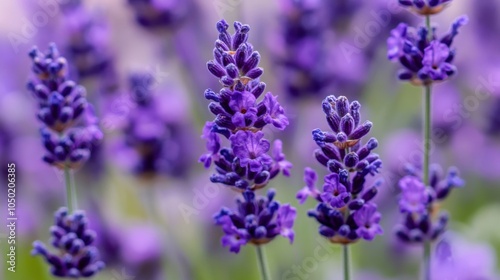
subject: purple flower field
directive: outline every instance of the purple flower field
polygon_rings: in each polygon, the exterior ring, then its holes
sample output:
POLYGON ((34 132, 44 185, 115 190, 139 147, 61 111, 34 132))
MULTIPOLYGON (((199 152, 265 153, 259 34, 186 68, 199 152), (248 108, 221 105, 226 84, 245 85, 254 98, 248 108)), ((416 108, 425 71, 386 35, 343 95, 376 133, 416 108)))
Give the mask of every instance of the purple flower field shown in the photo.
POLYGON ((500 2, 496 0, 467 1, 449 0, 284 0, 268 1, 216 0, 8 0, 0 2, 0 214, 3 225, 0 230, 1 280, 89 279, 121 280, 500 280, 500 249, 500 91, 500 2))

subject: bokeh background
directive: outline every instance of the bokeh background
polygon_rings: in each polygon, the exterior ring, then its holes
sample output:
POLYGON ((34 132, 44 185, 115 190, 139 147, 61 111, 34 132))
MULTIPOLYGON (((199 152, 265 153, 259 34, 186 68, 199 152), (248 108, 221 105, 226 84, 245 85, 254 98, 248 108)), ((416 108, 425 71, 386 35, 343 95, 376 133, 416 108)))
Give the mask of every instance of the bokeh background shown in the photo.
MULTIPOLYGON (((305 214, 315 203, 298 204, 294 195, 303 185, 302 176, 305 165, 320 169, 312 155, 314 147, 310 132, 317 127, 326 128, 320 101, 329 94, 345 95, 351 100, 359 100, 363 106, 363 117, 375 123, 371 133, 380 141, 378 151, 384 163, 382 177, 385 181, 378 198, 383 217, 384 234, 371 242, 360 242, 352 246, 355 279, 416 279, 421 249, 404 247, 393 238, 392 229, 399 220, 397 205, 397 182, 405 162, 417 160, 421 150, 421 88, 397 82, 397 66, 386 60, 386 37, 399 22, 422 25, 422 19, 398 7, 396 0, 306 0, 299 9, 293 0, 190 0, 140 1, 113 0, 51 1, 8 0, 0 2, 0 156, 2 175, 10 162, 16 163, 17 189, 17 265, 15 273, 7 272, 5 260, 0 263, 5 280, 37 280, 52 279, 42 258, 30 256, 31 244, 36 239, 48 241, 53 212, 64 204, 64 187, 61 173, 41 161, 43 150, 39 137, 35 101, 26 89, 31 63, 27 53, 35 44, 45 51, 49 42, 55 42, 72 67, 70 75, 87 89, 88 99, 94 104, 105 137, 101 146, 93 151, 93 157, 76 175, 79 205, 89 216, 91 227, 99 234, 98 245, 107 268, 94 279, 147 280, 163 279, 162 271, 171 279, 259 279, 254 247, 247 246, 236 256, 220 246, 221 229, 213 225, 212 215, 223 205, 232 206, 235 193, 209 182, 210 171, 196 161, 204 151, 204 142, 199 138, 204 122, 211 119, 203 93, 206 88, 219 89, 218 81, 206 70, 217 34, 214 23, 221 18, 251 24, 250 41, 262 56, 261 65, 266 71, 261 79, 283 104, 292 124, 284 131, 265 131, 270 139, 281 138, 288 158, 294 165, 291 177, 274 180, 271 187, 278 189, 278 200, 297 206, 296 237, 294 245, 279 237, 265 247, 273 279, 341 279, 341 248, 323 241, 317 233, 317 224, 305 214), (159 113, 155 119, 142 118, 144 125, 161 123, 166 151, 158 168, 141 167, 137 154, 127 146, 126 125, 131 118, 142 119, 132 98, 129 78, 132 73, 149 73, 154 79, 151 89, 157 101, 159 113), (326 259, 317 260, 314 254, 318 247, 329 249, 326 259), (302 275, 293 272, 294 267, 302 269, 302 275)), ((466 13, 470 20, 456 40, 458 77, 433 88, 433 126, 436 133, 432 146, 432 161, 446 166, 457 166, 466 180, 466 187, 455 191, 442 207, 451 213, 450 229, 446 236, 450 241, 459 269, 478 272, 460 279, 500 279, 496 273, 500 248, 499 202, 500 190, 500 3, 495 0, 455 1, 442 13, 432 18, 440 33, 447 32, 454 18, 466 13)), ((1 220, 6 222, 6 179, 1 180, 1 220)), ((2 226, 0 244, 5 258, 6 227, 2 226)))

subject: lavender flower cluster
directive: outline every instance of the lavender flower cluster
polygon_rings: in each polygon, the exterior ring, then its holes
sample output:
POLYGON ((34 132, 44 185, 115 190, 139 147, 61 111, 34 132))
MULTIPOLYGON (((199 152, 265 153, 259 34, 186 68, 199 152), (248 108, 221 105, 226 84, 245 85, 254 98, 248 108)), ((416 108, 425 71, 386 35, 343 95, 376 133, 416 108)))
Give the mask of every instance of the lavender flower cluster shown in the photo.
POLYGON ((384 233, 380 225, 381 214, 377 210, 377 206, 373 201, 382 182, 378 180, 367 188, 367 177, 378 173, 382 163, 378 155, 372 152, 378 145, 376 138, 371 138, 363 145, 360 140, 369 133, 372 127, 372 123, 368 121, 361 123, 360 111, 361 105, 356 101, 351 102, 345 97, 328 96, 322 104, 326 119, 332 131, 313 130, 312 134, 314 140, 319 147, 314 154, 316 158, 330 173, 324 177, 324 182, 322 190, 316 189, 317 174, 312 168, 306 168, 304 178, 307 185, 296 194, 300 203, 304 203, 308 197, 312 197, 319 202, 316 208, 308 212, 309 216, 315 218, 320 224, 319 233, 334 243, 348 244, 355 242, 361 238, 367 240, 373 240, 375 236, 384 233))
MULTIPOLYGON (((42 141, 47 153, 43 158, 46 163, 65 170, 69 175, 69 169, 78 169, 90 157, 91 149, 97 146, 103 136, 97 125, 97 121, 92 108, 85 98, 85 89, 68 78, 67 63, 66 59, 60 55, 55 44, 51 44, 47 53, 41 53, 35 46, 29 54, 33 62, 33 77, 28 84, 28 89, 33 93, 39 104, 38 118, 43 124, 41 131, 42 141)), ((96 248, 92 246, 95 234, 87 228, 87 221, 83 212, 68 213, 65 208, 61 208, 55 215, 55 226, 51 227, 52 245, 59 250, 58 254, 51 254, 42 242, 38 241, 33 242, 33 255, 42 255, 51 266, 51 271, 54 276, 74 278, 90 277, 105 267, 104 263, 98 260, 98 253, 96 248)))
POLYGON ((137 160, 133 164, 133 172, 144 179, 152 178, 160 174, 168 174, 177 177, 181 177, 185 175, 187 168, 189 158, 188 154, 181 156, 182 153, 188 150, 186 147, 186 133, 178 119, 169 119, 162 114, 159 97, 154 95, 153 84, 156 82, 154 77, 150 73, 144 72, 138 72, 129 75, 129 90, 136 107, 132 110, 127 117, 126 123, 123 129, 125 146, 135 152, 137 160))
POLYGON ((402 178, 399 182, 399 186, 401 190, 401 196, 399 200, 399 205, 400 211, 403 215, 403 222, 396 226, 395 232, 398 238, 404 242, 413 243, 421 243, 427 240, 435 241, 445 232, 448 220, 448 214, 443 211, 439 211, 439 204, 448 197, 452 189, 465 186, 464 180, 459 177, 458 170, 454 167, 450 168, 445 176, 440 165, 432 165, 430 172, 430 180, 429 185, 425 185, 419 175, 416 169, 408 168, 409 175, 402 178))
POLYGON ((452 64, 457 52, 451 46, 461 26, 465 25, 468 21, 467 16, 462 16, 453 23, 450 32, 439 38, 438 37, 435 29, 429 30, 425 27, 421 27, 417 30, 404 23, 400 23, 397 28, 391 31, 391 36, 387 39, 388 50, 387 55, 390 60, 395 61, 399 61, 404 68, 398 74, 400 80, 409 81, 413 84, 418 85, 428 85, 435 81, 443 81, 457 73, 456 67, 452 64))
POLYGON ((274 200, 275 191, 268 191, 267 197, 258 197, 255 192, 264 187, 281 172, 288 177, 292 164, 285 160, 281 140, 274 140, 271 154, 271 143, 264 136, 263 128, 269 124, 282 131, 289 123, 283 109, 275 96, 268 92, 258 101, 265 89, 265 84, 258 79, 264 71, 258 65, 260 56, 247 41, 250 29, 249 25, 234 22, 235 34, 231 36, 227 31, 229 26, 223 19, 216 24, 219 35, 215 43, 214 60, 207 62, 207 69, 219 79, 223 87, 218 93, 209 89, 205 91, 205 98, 210 100, 209 109, 216 117, 213 121, 206 123, 202 137, 206 140, 208 153, 201 156, 200 160, 207 169, 213 163, 216 167, 216 173, 209 178, 214 183, 221 183, 243 194, 243 198, 237 200, 238 210, 234 212, 224 207, 215 217, 216 224, 222 226, 225 235, 222 239, 223 246, 229 246, 230 251, 237 253, 243 245, 250 243, 256 245, 264 244, 272 240, 278 233, 293 241, 292 225, 297 212, 289 204, 281 205, 274 200), (229 141, 229 145, 224 147, 221 136, 229 141))
POLYGON ((84 88, 68 78, 67 63, 65 58, 61 57, 55 44, 51 44, 47 53, 41 53, 35 46, 29 54, 33 62, 32 70, 34 75, 28 84, 28 88, 38 101, 38 118, 43 124, 41 131, 42 140, 47 152, 43 159, 48 163, 62 169, 66 167, 74 169, 78 168, 89 158, 91 148, 99 143, 103 136, 97 125, 97 119, 94 114, 93 108, 87 101, 85 97, 86 93, 84 88))
POLYGON ((98 259, 98 251, 93 245, 96 236, 95 232, 87 228, 88 222, 84 213, 80 211, 69 214, 67 208, 60 208, 55 214, 54 226, 50 227, 51 237, 51 244, 59 251, 55 254, 50 252, 43 243, 39 241, 35 241, 33 245, 34 247, 32 255, 42 255, 51 266, 51 271, 54 276, 72 278, 91 277, 104 268, 104 263, 98 259))

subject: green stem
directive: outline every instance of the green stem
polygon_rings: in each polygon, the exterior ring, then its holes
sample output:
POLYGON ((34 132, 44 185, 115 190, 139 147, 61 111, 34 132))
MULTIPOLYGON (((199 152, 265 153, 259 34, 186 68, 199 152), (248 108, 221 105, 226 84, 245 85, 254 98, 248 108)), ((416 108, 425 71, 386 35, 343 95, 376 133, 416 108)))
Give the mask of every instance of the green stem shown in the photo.
POLYGON ((76 193, 75 186, 74 178, 73 174, 68 166, 65 166, 64 171, 65 180, 66 198, 66 202, 68 209, 69 213, 72 213, 77 207, 76 193))
MULTIPOLYGON (((425 185, 429 185, 429 163, 431 143, 431 88, 430 84, 425 86, 424 115, 424 152, 423 175, 423 181, 425 185)), ((431 243, 429 239, 424 242, 424 250, 422 266, 422 280, 430 280, 431 278, 430 266, 431 260, 431 243)))
POLYGON ((267 266, 267 264, 265 256, 263 249, 261 245, 256 245, 258 259, 259 263, 259 267, 261 274, 261 279, 264 280, 270 280, 269 272, 267 266))
POLYGON ((429 14, 425 17, 426 21, 426 25, 428 32, 428 34, 427 35, 429 40, 433 39, 432 38, 431 20, 430 15, 429 14))
POLYGON ((343 255, 344 273, 344 280, 349 280, 351 279, 350 274, 350 249, 348 245, 344 243, 343 248, 343 255))
MULTIPOLYGON (((431 97, 432 99, 431 90, 431 84, 425 85, 424 110, 424 146, 423 181, 425 185, 429 185, 429 173, 431 140, 431 97)), ((422 263, 422 280, 431 280, 431 240, 425 240, 424 245, 424 251, 422 263)), ((431 18, 428 14, 425 19, 426 21, 426 26, 428 30, 428 37, 429 41, 432 40, 433 35, 431 25, 431 18)))

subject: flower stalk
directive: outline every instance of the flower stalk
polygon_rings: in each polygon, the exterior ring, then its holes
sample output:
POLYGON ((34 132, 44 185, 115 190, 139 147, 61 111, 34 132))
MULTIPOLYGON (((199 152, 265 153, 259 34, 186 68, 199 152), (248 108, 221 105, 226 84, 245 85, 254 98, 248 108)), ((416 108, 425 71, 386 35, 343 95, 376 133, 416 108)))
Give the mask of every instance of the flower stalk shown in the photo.
POLYGON ((264 280, 269 280, 271 279, 269 275, 269 270, 267 265, 267 261, 265 255, 264 248, 260 245, 256 245, 258 246, 255 246, 257 251, 257 255, 259 267, 259 269, 261 273, 261 279, 264 280))

